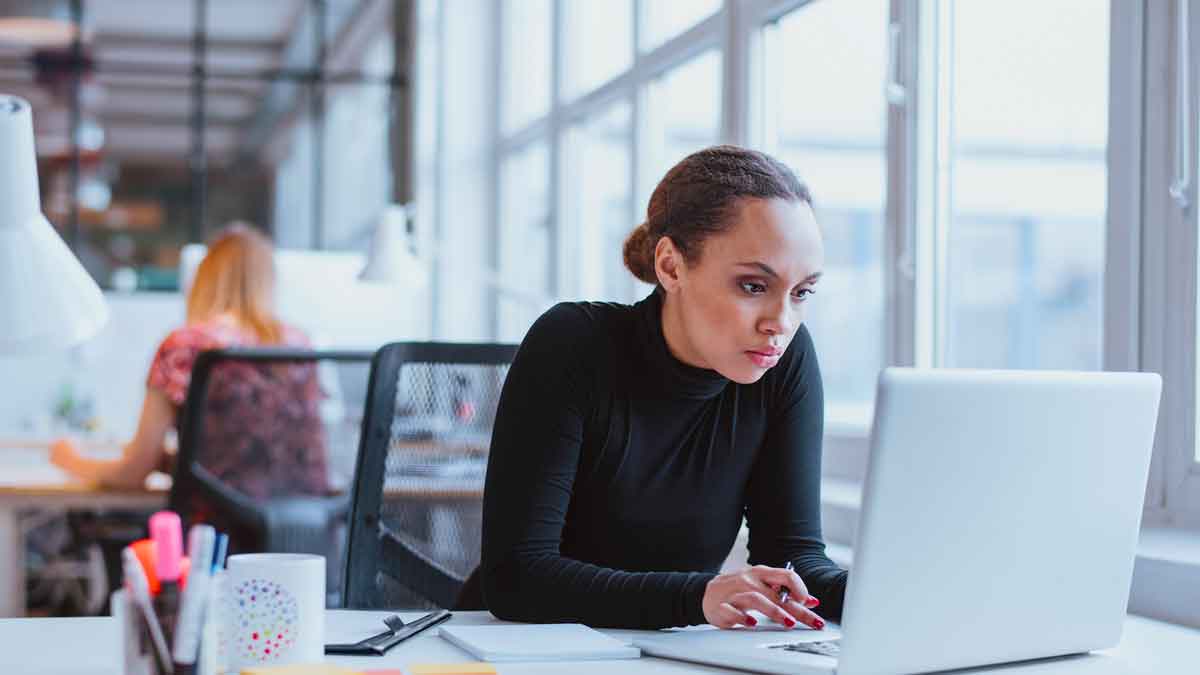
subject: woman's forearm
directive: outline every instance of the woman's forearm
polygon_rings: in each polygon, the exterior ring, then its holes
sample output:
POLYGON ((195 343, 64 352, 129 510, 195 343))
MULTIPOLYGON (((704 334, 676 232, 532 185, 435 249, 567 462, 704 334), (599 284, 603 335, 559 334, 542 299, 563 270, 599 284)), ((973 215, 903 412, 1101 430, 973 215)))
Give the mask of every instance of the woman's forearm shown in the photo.
POLYGON ((108 460, 76 456, 72 457, 67 468, 70 473, 81 480, 116 488, 135 488, 143 485, 148 472, 143 472, 128 461, 129 451, 128 446, 121 458, 108 460))

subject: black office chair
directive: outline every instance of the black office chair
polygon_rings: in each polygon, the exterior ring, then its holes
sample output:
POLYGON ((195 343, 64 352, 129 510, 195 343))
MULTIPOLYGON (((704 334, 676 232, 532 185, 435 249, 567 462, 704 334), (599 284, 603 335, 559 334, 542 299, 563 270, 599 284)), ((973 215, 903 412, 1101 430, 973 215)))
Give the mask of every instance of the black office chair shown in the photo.
POLYGON ((230 552, 284 552, 325 554, 329 571, 328 599, 332 606, 339 606, 345 522, 349 509, 348 487, 352 478, 372 353, 364 351, 320 351, 277 348, 239 348, 201 352, 195 363, 179 423, 179 446, 169 504, 188 523, 207 522, 230 535, 230 552))
POLYGON ((345 582, 345 606, 349 608, 482 608, 482 596, 477 583, 467 583, 479 563, 481 543, 482 497, 491 432, 502 386, 516 351, 516 345, 423 343, 394 343, 381 348, 372 362, 367 409, 363 424, 353 496, 345 582))

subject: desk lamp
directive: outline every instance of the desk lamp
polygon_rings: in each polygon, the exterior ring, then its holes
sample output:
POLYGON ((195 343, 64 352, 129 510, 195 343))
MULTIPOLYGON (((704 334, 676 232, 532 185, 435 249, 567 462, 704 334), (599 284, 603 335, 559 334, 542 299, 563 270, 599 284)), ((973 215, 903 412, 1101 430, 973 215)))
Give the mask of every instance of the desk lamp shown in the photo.
POLYGON ((31 110, 29 103, 21 98, 0 94, 0 353, 17 353, 49 350, 70 346, 95 335, 107 320, 108 311, 101 291, 41 211, 31 110))
POLYGON ((375 221, 372 243, 368 251, 368 261, 358 278, 362 281, 401 285, 413 289, 423 289, 427 282, 425 265, 410 249, 410 236, 407 227, 411 206, 388 204, 380 213, 375 221))

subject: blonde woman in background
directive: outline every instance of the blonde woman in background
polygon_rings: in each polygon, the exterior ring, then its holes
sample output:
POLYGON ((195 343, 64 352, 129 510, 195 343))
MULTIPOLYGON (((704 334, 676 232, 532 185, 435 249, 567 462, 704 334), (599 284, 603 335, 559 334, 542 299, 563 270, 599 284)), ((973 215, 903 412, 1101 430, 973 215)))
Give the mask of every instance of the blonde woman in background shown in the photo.
MULTIPOLYGON (((118 460, 99 460, 82 457, 75 441, 64 437, 51 446, 51 462, 80 479, 114 487, 140 487, 149 473, 165 465, 164 441, 169 430, 175 426, 189 386, 194 362, 201 351, 234 347, 278 346, 309 347, 307 336, 277 319, 273 307, 275 281, 272 242, 249 225, 234 223, 217 236, 197 270, 186 304, 186 325, 171 332, 159 346, 149 368, 146 393, 136 433, 118 460)), ((326 461, 323 443, 319 442, 319 429, 310 430, 315 436, 298 462, 293 458, 264 457, 264 445, 246 437, 245 430, 272 426, 273 410, 231 402, 229 414, 246 418, 223 426, 241 431, 239 442, 208 445, 220 448, 221 457, 209 458, 205 466, 252 496, 266 496, 275 491, 271 483, 287 482, 291 492, 321 493, 326 491, 326 461), (277 464, 284 459, 283 475, 260 471, 264 464, 277 464)), ((278 406, 313 408, 320 396, 313 369, 294 369, 289 377, 295 381, 294 396, 280 397, 278 406)), ((257 372, 247 366, 232 375, 254 379, 257 372)), ((210 400, 221 393, 210 391, 210 400)))

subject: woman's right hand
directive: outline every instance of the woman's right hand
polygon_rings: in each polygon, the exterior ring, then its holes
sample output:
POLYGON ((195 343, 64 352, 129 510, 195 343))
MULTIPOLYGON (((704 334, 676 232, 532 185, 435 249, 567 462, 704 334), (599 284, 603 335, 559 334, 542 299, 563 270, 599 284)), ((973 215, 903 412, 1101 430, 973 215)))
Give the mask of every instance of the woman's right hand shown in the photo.
POLYGON ((705 618, 709 623, 720 628, 731 628, 737 625, 754 626, 758 622, 747 612, 754 609, 779 624, 792 628, 799 622, 817 630, 824 628, 824 621, 810 610, 818 605, 819 601, 810 595, 799 575, 790 570, 757 565, 731 573, 719 575, 708 582, 703 598, 702 607, 705 618), (787 600, 781 602, 779 593, 785 588, 790 592, 787 600))
POLYGON ((73 439, 64 437, 56 440, 49 446, 49 459, 51 463, 69 473, 74 474, 79 454, 79 446, 73 439))

